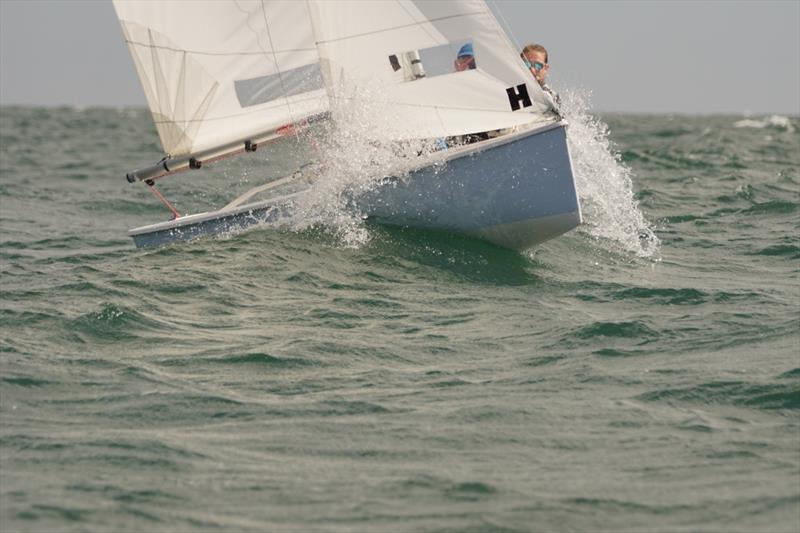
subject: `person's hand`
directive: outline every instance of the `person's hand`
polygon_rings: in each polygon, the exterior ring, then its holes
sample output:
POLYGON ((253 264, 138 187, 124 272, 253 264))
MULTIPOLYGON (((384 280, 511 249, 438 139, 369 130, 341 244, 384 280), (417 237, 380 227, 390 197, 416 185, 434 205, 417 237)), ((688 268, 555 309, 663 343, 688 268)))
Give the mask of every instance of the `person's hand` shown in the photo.
POLYGON ((456 59, 454 63, 454 71, 459 72, 475 68, 475 62, 473 56, 463 56, 456 59))

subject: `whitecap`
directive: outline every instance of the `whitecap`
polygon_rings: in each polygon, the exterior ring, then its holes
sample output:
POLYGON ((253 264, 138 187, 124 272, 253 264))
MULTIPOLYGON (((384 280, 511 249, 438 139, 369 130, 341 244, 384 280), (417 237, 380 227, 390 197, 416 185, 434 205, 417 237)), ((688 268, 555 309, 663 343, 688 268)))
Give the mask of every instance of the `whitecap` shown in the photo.
POLYGON ((782 115, 773 115, 760 119, 754 119, 748 118, 740 120, 734 123, 734 127, 739 128, 752 128, 759 129, 768 128, 783 129, 790 133, 794 132, 795 130, 790 118, 782 115))

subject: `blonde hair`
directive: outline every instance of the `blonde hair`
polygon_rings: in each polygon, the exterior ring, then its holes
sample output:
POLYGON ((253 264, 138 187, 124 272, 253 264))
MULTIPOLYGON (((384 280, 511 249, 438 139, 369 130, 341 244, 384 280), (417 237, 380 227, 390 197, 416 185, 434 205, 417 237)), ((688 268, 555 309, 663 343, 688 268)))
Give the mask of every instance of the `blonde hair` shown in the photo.
POLYGON ((526 54, 534 51, 543 53, 545 57, 545 63, 548 63, 548 53, 545 47, 539 44, 527 44, 523 49, 520 55, 522 59, 526 59, 526 54))

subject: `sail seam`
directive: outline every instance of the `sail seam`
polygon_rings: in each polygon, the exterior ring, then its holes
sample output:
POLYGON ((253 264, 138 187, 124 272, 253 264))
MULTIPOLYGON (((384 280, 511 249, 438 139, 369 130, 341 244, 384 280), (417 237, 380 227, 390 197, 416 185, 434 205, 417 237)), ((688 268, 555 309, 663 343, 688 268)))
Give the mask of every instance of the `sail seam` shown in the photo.
POLYGON ((342 41, 382 33, 393 31, 415 26, 421 26, 424 24, 436 22, 451 19, 465 17, 469 17, 477 15, 482 15, 485 13, 478 11, 474 12, 451 15, 437 18, 429 19, 424 22, 414 22, 414 23, 397 26, 346 36, 338 38, 321 41, 317 41, 317 44, 324 44, 342 41))
MULTIPOLYGON (((518 115, 523 113, 517 112, 515 113, 510 111, 497 109, 481 108, 454 106, 436 105, 416 104, 400 102, 386 102, 389 104, 411 107, 434 109, 441 109, 467 111, 474 111, 511 114, 518 115)), ((204 117, 202 121, 222 120, 247 115, 252 115, 253 111, 243 113, 233 114, 214 117, 204 117)), ((357 98, 351 97, 333 96, 332 99, 347 100, 357 100, 357 98)), ((295 103, 299 103, 318 99, 320 97, 313 97, 300 100, 296 100, 295 103)), ((283 105, 282 103, 274 106, 256 111, 257 112, 267 111, 283 105)), ((157 124, 174 123, 174 121, 163 121, 153 120, 157 124)), ((197 122, 197 118, 188 120, 182 121, 180 123, 197 122)), ((536 114, 527 111, 525 114, 536 114)))
MULTIPOLYGON (((263 55, 265 59, 270 60, 274 63, 276 70, 278 69, 277 60, 272 50, 272 44, 270 41, 270 50, 265 50, 262 44, 261 33, 251 25, 248 12, 240 6, 238 0, 232 0, 237 9, 243 14, 248 17, 246 24, 251 33, 255 36, 257 45, 261 50, 261 55, 263 55), (271 58, 270 57, 270 53, 273 53, 271 58)), ((269 29, 266 23, 266 18, 264 15, 264 20, 268 37, 269 39, 269 29)), ((263 1, 261 4, 262 16, 263 14, 263 1)))
MULTIPOLYGON (((286 104, 280 103, 275 105, 255 110, 253 110, 251 106, 251 111, 247 111, 240 113, 210 117, 204 117, 201 119, 192 119, 179 121, 181 123, 185 123, 201 121, 221 120, 243 116, 250 115, 254 113, 259 113, 281 107, 286 104)), ((322 95, 300 99, 295 99, 294 104, 321 99, 322 95)), ((166 121, 162 121, 154 120, 154 123, 159 124, 169 124, 177 122, 172 120, 166 121)))
MULTIPOLYGON (((125 42, 129 44, 146 48, 166 50, 176 52, 182 52, 199 55, 212 56, 240 56, 263 55, 265 51, 249 52, 206 52, 202 51, 177 48, 161 45, 149 44, 126 39, 125 42)), ((316 50, 316 48, 298 48, 296 49, 291 49, 273 50, 272 53, 312 52, 316 50)))
POLYGON ((432 41, 441 44, 437 38, 426 28, 424 24, 427 20, 423 22, 419 22, 400 0, 395 0, 396 2, 406 13, 415 23, 418 23, 432 41))
MULTIPOLYGON (((386 104, 431 109, 441 109, 465 111, 475 111, 499 113, 518 115, 523 114, 534 114, 529 111, 521 112, 515 112, 504 109, 495 109, 455 106, 424 104, 419 104, 391 101, 387 101, 386 104)), ((334 96, 333 99, 346 100, 351 100, 356 101, 359 99, 355 97, 339 96, 334 96)))

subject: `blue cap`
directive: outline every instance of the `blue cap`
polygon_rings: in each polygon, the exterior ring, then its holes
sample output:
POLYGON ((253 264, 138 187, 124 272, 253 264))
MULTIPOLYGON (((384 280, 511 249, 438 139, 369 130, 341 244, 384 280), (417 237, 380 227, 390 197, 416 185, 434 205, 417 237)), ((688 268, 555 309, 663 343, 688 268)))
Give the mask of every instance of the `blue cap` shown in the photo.
POLYGON ((469 56, 474 56, 472 43, 471 42, 462 46, 459 51, 457 57, 459 58, 469 56))

